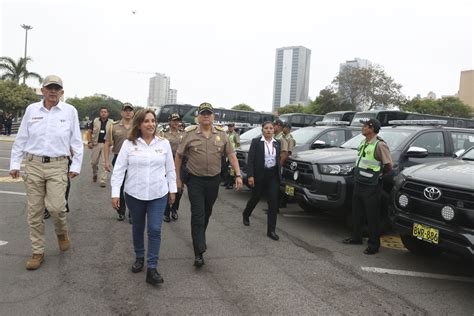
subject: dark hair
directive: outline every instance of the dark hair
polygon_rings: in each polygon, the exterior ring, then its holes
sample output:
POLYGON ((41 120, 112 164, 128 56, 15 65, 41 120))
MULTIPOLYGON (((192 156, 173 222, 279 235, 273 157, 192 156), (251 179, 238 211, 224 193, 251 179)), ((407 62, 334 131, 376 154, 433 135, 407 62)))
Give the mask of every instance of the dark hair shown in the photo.
POLYGON ((266 121, 262 123, 262 128, 264 128, 264 126, 268 124, 272 124, 273 127, 273 122, 271 121, 266 121))
POLYGON ((140 127, 141 123, 143 123, 145 119, 146 115, 146 114, 151 113, 156 121, 156 115, 154 111, 150 109, 142 109, 138 111, 137 111, 134 116, 133 118, 131 131, 130 131, 127 139, 135 144, 137 139, 142 136, 141 134, 140 127))
POLYGON ((104 109, 108 111, 108 108, 104 106, 102 106, 99 108, 99 112, 104 109))

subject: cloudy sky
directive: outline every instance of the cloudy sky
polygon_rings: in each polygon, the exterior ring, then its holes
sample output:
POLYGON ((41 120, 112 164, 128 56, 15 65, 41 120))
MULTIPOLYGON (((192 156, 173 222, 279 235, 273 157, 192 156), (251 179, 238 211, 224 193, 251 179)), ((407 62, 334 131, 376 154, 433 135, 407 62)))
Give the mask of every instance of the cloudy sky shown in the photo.
POLYGON ((171 76, 171 87, 178 90, 178 102, 196 104, 207 101, 217 106, 229 107, 244 102, 259 110, 270 111, 272 101, 275 49, 279 47, 301 45, 311 49, 310 98, 314 99, 336 76, 341 62, 359 57, 381 65, 387 73, 403 86, 403 93, 409 97, 434 91, 438 96, 455 94, 458 90, 460 71, 473 68, 474 5, 472 0, 429 1, 413 0, 382 1, 362 0, 357 1, 347 0, 318 1, 312 0, 275 0, 271 1, 243 0, 238 1, 200 0, 147 1, 137 0, 94 1, 88 0, 0 0, 0 55, 16 58, 23 57, 25 32, 19 25, 28 24, 34 27, 28 34, 28 55, 34 59, 28 69, 42 75, 57 74, 63 77, 66 97, 81 97, 99 93, 139 105, 147 103, 149 79, 156 71, 171 76))

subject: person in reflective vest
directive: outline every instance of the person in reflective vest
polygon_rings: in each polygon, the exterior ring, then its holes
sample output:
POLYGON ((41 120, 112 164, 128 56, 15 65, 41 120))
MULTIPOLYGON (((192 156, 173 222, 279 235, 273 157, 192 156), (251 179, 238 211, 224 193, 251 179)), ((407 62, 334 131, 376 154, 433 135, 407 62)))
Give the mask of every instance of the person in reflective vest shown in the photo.
POLYGON ((372 255, 378 252, 380 247, 380 233, 379 229, 380 221, 380 213, 382 189, 382 177, 391 171, 393 165, 388 145, 377 135, 380 129, 380 122, 374 118, 363 122, 362 133, 365 138, 358 147, 358 155, 354 171, 354 185, 352 205, 352 236, 343 240, 344 244, 362 244, 362 230, 364 226, 364 219, 367 219, 369 237, 367 247, 363 254, 372 255))

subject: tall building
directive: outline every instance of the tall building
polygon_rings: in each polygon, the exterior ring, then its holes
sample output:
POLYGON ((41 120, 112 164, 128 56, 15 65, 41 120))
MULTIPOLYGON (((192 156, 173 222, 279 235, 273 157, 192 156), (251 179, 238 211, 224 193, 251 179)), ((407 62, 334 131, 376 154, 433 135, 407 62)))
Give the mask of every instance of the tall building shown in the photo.
POLYGON ((177 89, 169 89, 168 94, 167 104, 177 104, 177 89))
POLYGON ((361 68, 367 68, 372 64, 370 61, 365 59, 355 58, 354 60, 350 60, 340 64, 340 72, 344 70, 346 67, 361 68))
POLYGON ((461 71, 460 79, 459 92, 459 99, 469 106, 474 109, 474 70, 468 70, 464 71, 461 71))
POLYGON ((154 77, 150 78, 149 85, 149 89, 148 106, 157 108, 168 103, 168 95, 170 88, 170 78, 164 74, 156 73, 154 77))
POLYGON ((308 100, 309 82, 310 68, 311 50, 301 46, 293 46, 291 47, 285 47, 276 49, 274 84, 273 103, 273 111, 276 111, 280 107, 290 104, 307 104, 308 100))

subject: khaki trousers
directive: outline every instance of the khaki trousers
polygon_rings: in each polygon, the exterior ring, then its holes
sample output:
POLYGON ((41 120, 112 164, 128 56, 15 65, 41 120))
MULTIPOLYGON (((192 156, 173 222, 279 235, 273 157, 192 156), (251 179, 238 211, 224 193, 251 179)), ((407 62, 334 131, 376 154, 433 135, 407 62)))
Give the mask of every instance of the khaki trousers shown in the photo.
POLYGON ((49 211, 54 221, 56 235, 64 234, 68 232, 66 217, 66 204, 65 195, 68 179, 68 159, 57 161, 52 160, 49 163, 45 163, 27 158, 23 178, 25 184, 27 197, 27 218, 30 229, 30 237, 32 245, 32 252, 35 254, 44 254, 44 242, 45 238, 43 214, 46 207, 49 211))
MULTIPOLYGON (((99 164, 100 159, 103 151, 104 143, 97 143, 97 144, 93 146, 91 156, 91 163, 93 172, 93 176, 98 176, 99 164)), ((108 177, 108 172, 104 169, 105 165, 103 161, 100 163, 101 167, 100 183, 104 183, 106 182, 108 177)))

